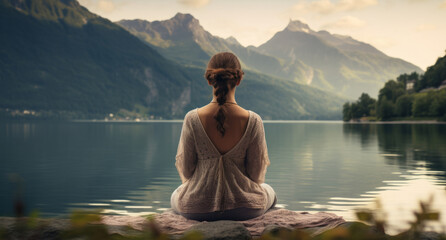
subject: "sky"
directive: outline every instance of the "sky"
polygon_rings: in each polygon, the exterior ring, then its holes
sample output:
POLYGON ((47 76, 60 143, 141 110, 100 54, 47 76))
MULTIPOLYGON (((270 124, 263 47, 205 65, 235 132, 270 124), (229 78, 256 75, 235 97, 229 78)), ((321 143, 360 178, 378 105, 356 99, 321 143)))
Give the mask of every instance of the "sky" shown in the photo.
POLYGON ((178 12, 191 14, 199 20, 204 29, 217 36, 225 38, 233 36, 244 46, 252 45, 259 46, 272 38, 275 33, 284 29, 291 20, 299 20, 307 24, 315 31, 326 30, 332 33, 352 36, 354 38, 372 45, 389 56, 403 59, 421 67, 424 71, 429 66, 433 65, 438 57, 444 56, 446 52, 446 0, 77 0, 84 6, 93 12, 112 21, 118 21, 124 19, 142 19, 150 21, 171 19, 178 12))

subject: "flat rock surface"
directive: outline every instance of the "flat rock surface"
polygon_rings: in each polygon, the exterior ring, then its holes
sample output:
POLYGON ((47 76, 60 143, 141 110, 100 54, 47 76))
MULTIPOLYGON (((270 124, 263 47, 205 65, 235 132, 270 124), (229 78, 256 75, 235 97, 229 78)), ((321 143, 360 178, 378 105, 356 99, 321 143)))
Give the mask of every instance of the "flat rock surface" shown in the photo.
MULTIPOLYGON (((187 219, 171 211, 167 211, 160 214, 156 214, 154 218, 161 231, 168 234, 175 235, 179 235, 183 234, 190 229, 200 230, 200 227, 204 227, 206 232, 220 228, 223 230, 234 226, 243 236, 245 230, 248 235, 254 236, 260 236, 266 227, 273 225, 277 227, 281 227, 293 229, 296 228, 303 228, 310 229, 312 235, 316 235, 325 231, 336 227, 345 222, 344 218, 331 213, 320 212, 313 214, 305 212, 297 212, 284 209, 273 209, 263 215, 256 218, 244 221, 229 221, 201 222, 187 219)), ((102 216, 101 223, 105 224, 110 233, 125 234, 127 225, 136 230, 144 230, 148 225, 148 221, 146 217, 108 215, 102 216)), ((47 222, 47 226, 58 231, 69 228, 70 224, 69 219, 48 219, 40 221, 47 222)), ((15 218, 3 217, 0 220, 0 227, 9 229, 15 224, 15 218)), ((215 239, 210 236, 209 239, 215 239)), ((217 239, 225 239, 223 238, 214 238, 217 239)))
MULTIPOLYGON (((297 212, 284 209, 274 209, 267 212, 263 215, 256 218, 244 221, 236 221, 243 224, 248 230, 252 236, 260 236, 266 226, 273 225, 290 228, 313 228, 317 227, 317 231, 311 233, 312 235, 316 235, 322 232, 335 227, 345 222, 343 218, 332 213, 320 212, 313 214, 305 212, 297 212)), ((155 219, 163 232, 176 235, 184 233, 188 228, 200 222, 192 220, 189 220, 171 211, 166 211, 166 212, 156 215, 155 219)))
POLYGON ((186 232, 193 231, 199 231, 204 235, 204 239, 209 240, 229 240, 233 239, 244 240, 248 240, 252 238, 249 232, 242 223, 234 221, 216 221, 214 222, 202 222, 192 226, 186 232))

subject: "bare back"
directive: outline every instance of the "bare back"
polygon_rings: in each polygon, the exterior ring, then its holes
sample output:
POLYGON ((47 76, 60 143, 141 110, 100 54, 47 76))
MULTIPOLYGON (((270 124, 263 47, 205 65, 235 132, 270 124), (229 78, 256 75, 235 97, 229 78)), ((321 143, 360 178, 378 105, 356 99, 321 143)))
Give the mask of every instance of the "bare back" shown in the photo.
POLYGON ((224 154, 229 151, 236 146, 244 134, 246 129, 249 117, 249 112, 241 107, 237 105, 225 105, 224 107, 226 111, 225 114, 226 119, 225 120, 224 127, 226 130, 224 137, 222 137, 220 132, 217 129, 217 121, 213 118, 219 108, 217 104, 210 104, 198 109, 198 115, 201 122, 208 136, 214 145, 220 153, 220 154, 224 154))

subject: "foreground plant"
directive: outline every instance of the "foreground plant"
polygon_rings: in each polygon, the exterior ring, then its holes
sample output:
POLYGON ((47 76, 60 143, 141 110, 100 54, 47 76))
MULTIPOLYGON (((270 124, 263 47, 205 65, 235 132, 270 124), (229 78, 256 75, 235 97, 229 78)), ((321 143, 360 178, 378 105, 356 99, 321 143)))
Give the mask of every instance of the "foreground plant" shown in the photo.
MULTIPOLYGON (((117 240, 167 240, 171 239, 190 240, 199 240, 204 239, 203 235, 199 232, 189 232, 178 238, 162 232, 152 216, 147 218, 148 221, 141 231, 129 227, 121 229, 119 234, 110 232, 109 226, 105 225, 101 222, 102 216, 99 211, 75 211, 70 216, 68 227, 62 230, 53 230, 49 225, 50 220, 38 219, 38 212, 33 212, 30 217, 17 217, 14 227, 10 229, 0 229, 0 239, 60 239, 117 240)), ((385 232, 387 226, 386 215, 378 201, 376 210, 363 209, 356 212, 357 217, 361 222, 349 222, 318 235, 314 236, 304 229, 296 229, 278 228, 268 232, 257 238, 257 240, 382 240, 411 240, 426 239, 424 235, 426 226, 429 221, 438 221, 440 216, 439 213, 431 209, 432 201, 431 197, 427 202, 420 202, 420 209, 414 212, 415 220, 411 222, 409 229, 395 236, 389 236, 385 232)), ((446 240, 446 235, 436 234, 433 239, 446 240)))

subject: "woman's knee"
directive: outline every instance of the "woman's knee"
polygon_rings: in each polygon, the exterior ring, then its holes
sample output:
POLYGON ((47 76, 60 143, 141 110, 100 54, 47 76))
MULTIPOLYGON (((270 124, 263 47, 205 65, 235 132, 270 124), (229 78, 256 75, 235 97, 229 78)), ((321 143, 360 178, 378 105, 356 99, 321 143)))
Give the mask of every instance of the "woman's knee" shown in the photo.
POLYGON ((274 207, 277 201, 277 197, 275 192, 273 188, 268 184, 264 183, 261 184, 261 185, 263 189, 265 189, 266 194, 267 192, 267 203, 266 210, 267 210, 274 207))
POLYGON ((178 206, 178 187, 176 190, 175 189, 171 195, 171 197, 170 201, 171 207, 174 212, 179 213, 178 206))

